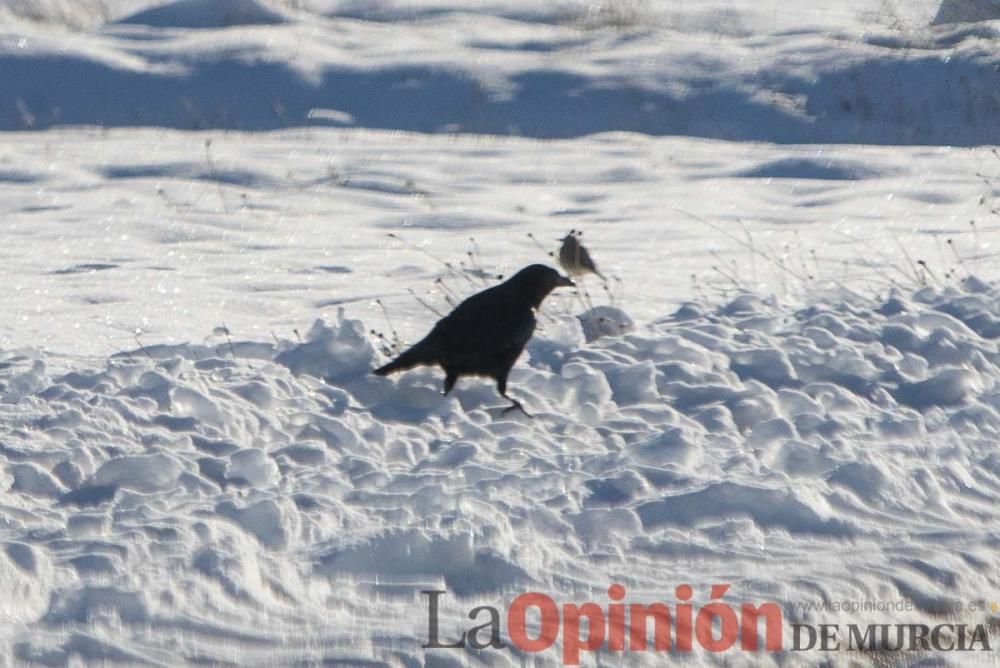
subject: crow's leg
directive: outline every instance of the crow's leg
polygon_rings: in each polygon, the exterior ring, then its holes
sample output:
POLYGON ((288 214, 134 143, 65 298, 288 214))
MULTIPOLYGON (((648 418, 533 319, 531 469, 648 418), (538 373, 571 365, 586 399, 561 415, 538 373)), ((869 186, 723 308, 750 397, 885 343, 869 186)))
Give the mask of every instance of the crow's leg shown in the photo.
POLYGON ((502 394, 505 398, 512 402, 512 404, 504 409, 501 413, 501 415, 505 415, 509 412, 513 410, 519 410, 527 417, 533 419, 534 416, 525 410, 520 402, 512 398, 505 394, 502 394))
POLYGON ((443 394, 447 395, 453 388, 458 378, 458 373, 455 371, 446 369, 446 378, 445 378, 443 394))
POLYGON ((520 402, 510 397, 506 392, 506 374, 497 378, 497 387, 499 394, 510 401, 511 401, 511 405, 502 411, 501 415, 505 415, 509 412, 516 409, 521 411, 526 416, 530 418, 534 417, 524 409, 520 402))

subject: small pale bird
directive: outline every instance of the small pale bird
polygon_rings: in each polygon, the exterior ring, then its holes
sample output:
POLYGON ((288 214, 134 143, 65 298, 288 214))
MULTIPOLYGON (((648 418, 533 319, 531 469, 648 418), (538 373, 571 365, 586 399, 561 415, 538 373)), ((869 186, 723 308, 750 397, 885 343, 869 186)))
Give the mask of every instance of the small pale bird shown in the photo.
POLYGON ((590 273, 595 274, 603 280, 606 280, 596 266, 587 249, 580 241, 581 231, 571 230, 569 234, 561 240, 562 244, 559 251, 559 262, 563 269, 571 276, 577 277, 590 273))
POLYGON ((506 281, 469 297, 435 325, 429 334, 389 363, 372 372, 381 376, 423 365, 438 365, 445 371, 444 394, 448 394, 460 376, 485 376, 495 379, 499 394, 513 403, 503 413, 516 408, 528 415, 518 401, 506 394, 507 378, 512 367, 533 334, 536 324, 535 312, 549 293, 557 287, 574 286, 574 282, 546 265, 534 264, 523 269, 506 281))

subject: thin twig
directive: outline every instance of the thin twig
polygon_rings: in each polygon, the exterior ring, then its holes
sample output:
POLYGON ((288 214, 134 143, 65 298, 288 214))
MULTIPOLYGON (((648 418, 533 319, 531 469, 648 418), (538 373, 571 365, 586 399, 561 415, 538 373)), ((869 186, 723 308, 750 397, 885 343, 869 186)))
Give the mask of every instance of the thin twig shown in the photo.
POLYGON ((546 251, 542 245, 537 239, 531 232, 527 233, 527 237, 532 240, 539 249, 544 253, 545 253, 550 257, 555 257, 554 252, 550 251, 546 251))
POLYGON ((894 231, 890 227, 889 231, 897 245, 898 245, 904 257, 914 274, 914 279, 921 284, 923 283, 918 274, 915 263, 910 256, 906 248, 902 243, 894 231))
POLYGON ((140 338, 140 334, 137 330, 134 334, 134 337, 141 350, 147 355, 147 357, 155 363, 156 361, 154 357, 151 354, 145 347, 140 338))
POLYGON ((232 357, 236 359, 237 357, 232 341, 229 329, 223 321, 222 325, 223 331, 227 341, 232 357))
POLYGON ((419 297, 412 289, 408 288, 407 290, 410 295, 422 306, 429 311, 435 314, 438 318, 444 317, 443 314, 428 303, 419 297))
POLYGON ((722 227, 694 214, 682 209, 674 207, 674 210, 702 223, 738 244, 748 249, 753 253, 762 257, 800 281, 806 282, 806 278, 786 265, 780 260, 773 257, 759 250, 753 245, 746 242, 726 230, 722 227))
POLYGON ((398 333, 395 328, 390 318, 387 310, 381 299, 375 299, 376 303, 381 310, 389 327, 389 329, 393 336, 394 343, 398 344, 400 340, 398 333))

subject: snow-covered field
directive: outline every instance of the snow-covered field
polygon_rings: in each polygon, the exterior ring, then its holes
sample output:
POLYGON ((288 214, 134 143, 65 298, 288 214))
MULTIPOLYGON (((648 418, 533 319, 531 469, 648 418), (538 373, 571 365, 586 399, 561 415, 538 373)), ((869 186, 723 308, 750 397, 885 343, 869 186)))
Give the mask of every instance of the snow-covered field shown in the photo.
MULTIPOLYGON (((993 652, 789 652, 792 623, 982 625, 1000 646, 1000 300, 996 267, 1000 237, 1000 21, 936 25, 955 5, 856 0, 838 5, 620 0, 603 2, 289 1, 80 2, 0 0, 0 486, 0 665, 89 663, 291 665, 550 665, 561 661, 561 639, 547 652, 427 649, 428 590, 441 590, 441 641, 484 621, 466 616, 477 605, 505 609, 521 592, 543 592, 559 603, 608 602, 608 585, 623 583, 629 602, 677 604, 676 586, 689 583, 701 607, 715 584, 729 584, 727 604, 777 602, 784 617, 785 652, 675 652, 669 657, 692 664, 995 665, 993 652), (564 290, 546 300, 535 337, 511 375, 510 390, 535 417, 504 413, 492 383, 468 378, 442 398, 440 370, 422 369, 385 379, 370 376, 395 338, 412 344, 456 301, 553 252, 569 229, 578 229, 610 282, 583 278, 591 302, 631 320, 622 335, 588 340, 582 298, 564 290), (872 613, 806 609, 840 601, 902 604, 872 613)), ((582 653, 585 665, 654 665, 660 652, 617 652, 582 653)))

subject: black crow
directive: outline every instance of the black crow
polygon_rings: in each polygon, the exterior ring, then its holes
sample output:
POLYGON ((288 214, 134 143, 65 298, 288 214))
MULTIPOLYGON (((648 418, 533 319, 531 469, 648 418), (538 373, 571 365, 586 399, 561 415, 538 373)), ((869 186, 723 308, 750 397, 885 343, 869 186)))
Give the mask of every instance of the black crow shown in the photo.
POLYGON ((535 311, 555 287, 575 285, 572 281, 546 265, 534 264, 523 269, 505 282, 469 297, 436 324, 429 334, 391 362, 372 372, 381 376, 423 365, 438 365, 445 370, 444 394, 448 394, 460 376, 486 376, 496 380, 499 393, 513 403, 504 412, 516 408, 527 414, 520 403, 506 394, 507 375, 532 335, 536 325, 535 311))
POLYGON ((572 276, 579 276, 589 273, 594 273, 602 279, 607 280, 597 268, 586 247, 581 244, 579 237, 583 233, 571 230, 569 234, 561 240, 562 244, 559 251, 559 263, 572 276))

